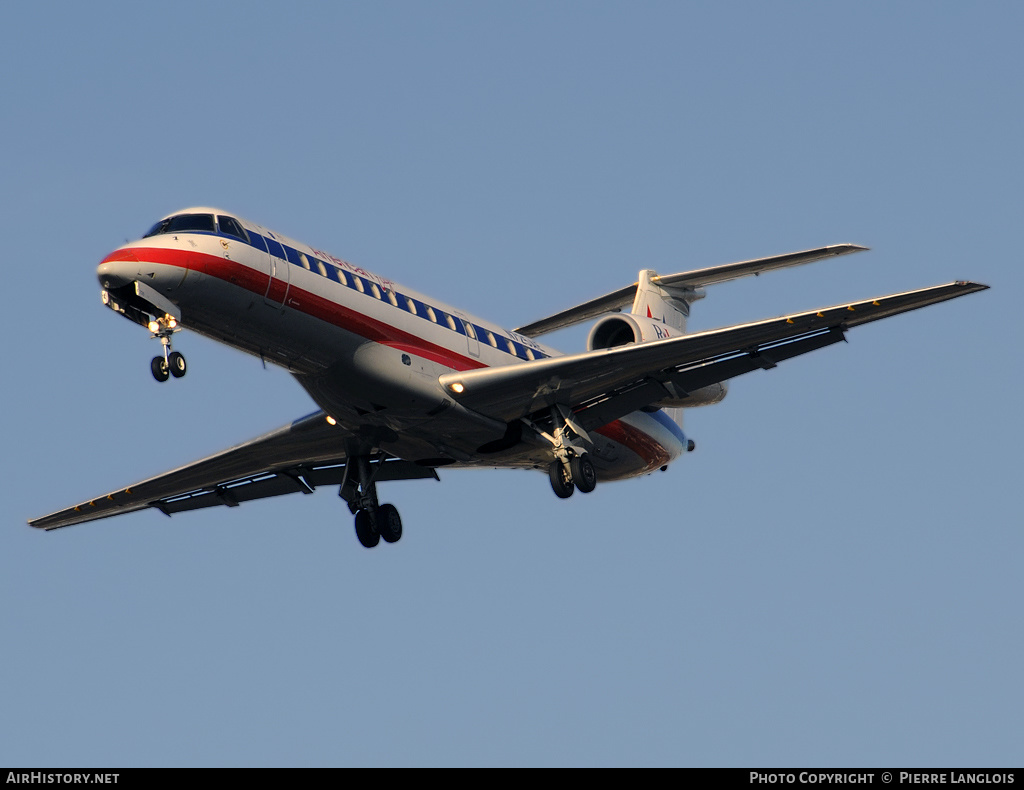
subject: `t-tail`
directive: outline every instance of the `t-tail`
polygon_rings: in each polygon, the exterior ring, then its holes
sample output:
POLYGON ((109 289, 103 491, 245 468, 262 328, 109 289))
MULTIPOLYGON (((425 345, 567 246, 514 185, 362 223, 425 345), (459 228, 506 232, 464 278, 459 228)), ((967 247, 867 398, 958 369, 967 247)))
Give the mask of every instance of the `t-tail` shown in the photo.
MULTIPOLYGON (((639 271, 636 293, 630 313, 642 321, 649 322, 650 334, 659 335, 659 322, 666 337, 685 334, 692 303, 705 297, 704 290, 695 286, 662 284, 656 271, 648 269, 639 271)), ((720 382, 693 392, 681 392, 670 384, 666 388, 671 399, 662 403, 662 411, 682 429, 684 408, 713 404, 721 401, 727 393, 727 383, 720 382)))

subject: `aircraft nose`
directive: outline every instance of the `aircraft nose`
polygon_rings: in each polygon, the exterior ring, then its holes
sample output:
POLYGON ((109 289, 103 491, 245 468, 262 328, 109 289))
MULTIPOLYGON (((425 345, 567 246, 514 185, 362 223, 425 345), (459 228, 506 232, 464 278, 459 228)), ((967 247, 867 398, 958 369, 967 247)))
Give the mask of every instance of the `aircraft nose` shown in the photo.
POLYGON ((138 278, 138 259, 131 251, 122 249, 108 255, 99 265, 97 269, 97 275, 101 285, 106 289, 117 288, 128 284, 138 278))

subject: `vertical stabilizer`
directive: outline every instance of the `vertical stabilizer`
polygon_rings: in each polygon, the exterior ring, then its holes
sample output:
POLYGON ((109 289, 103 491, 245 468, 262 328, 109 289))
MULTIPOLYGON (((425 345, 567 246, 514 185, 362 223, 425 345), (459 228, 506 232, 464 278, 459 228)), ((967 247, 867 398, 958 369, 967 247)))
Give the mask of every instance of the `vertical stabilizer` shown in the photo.
MULTIPOLYGON (((631 311, 632 314, 656 320, 676 329, 682 333, 686 333, 686 323, 689 315, 691 302, 702 297, 703 293, 692 288, 682 287, 668 287, 652 282, 659 275, 653 270, 640 270, 636 294, 631 311)), ((662 411, 681 427, 683 423, 683 408, 667 408, 662 411)))
POLYGON ((690 302, 701 296, 694 289, 682 287, 668 287, 656 284, 652 281, 658 276, 654 270, 640 270, 636 293, 631 311, 632 315, 637 315, 659 321, 682 332, 686 332, 686 321, 690 311, 690 302))

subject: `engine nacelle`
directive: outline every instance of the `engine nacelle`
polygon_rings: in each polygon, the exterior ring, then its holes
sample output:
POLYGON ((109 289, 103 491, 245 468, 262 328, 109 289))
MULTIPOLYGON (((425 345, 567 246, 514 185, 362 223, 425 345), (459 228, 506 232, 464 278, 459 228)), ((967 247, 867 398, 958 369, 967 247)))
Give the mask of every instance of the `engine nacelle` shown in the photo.
POLYGON ((609 316, 596 323, 589 333, 587 344, 588 350, 606 349, 623 345, 660 340, 681 335, 681 331, 655 319, 629 314, 609 316))
MULTIPOLYGON (((656 320, 631 314, 620 314, 606 317, 594 325, 589 334, 587 342, 588 350, 606 349, 633 343, 640 343, 661 340, 682 335, 681 331, 656 320)), ((668 408, 689 408, 713 404, 721 401, 727 395, 727 386, 725 382, 720 382, 683 394, 679 397, 668 396, 652 405, 668 408)), ((668 383, 665 388, 670 392, 674 388, 668 383)))

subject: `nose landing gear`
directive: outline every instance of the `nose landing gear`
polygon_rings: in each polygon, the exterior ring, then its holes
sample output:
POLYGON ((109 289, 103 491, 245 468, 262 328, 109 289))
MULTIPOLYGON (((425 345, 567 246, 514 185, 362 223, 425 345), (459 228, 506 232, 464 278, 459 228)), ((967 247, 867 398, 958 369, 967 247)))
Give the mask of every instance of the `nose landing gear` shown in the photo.
POLYGON ((153 338, 158 338, 163 346, 163 355, 155 357, 151 360, 151 371, 154 378, 159 382, 167 381, 170 376, 180 378, 185 375, 187 368, 185 358, 180 352, 172 351, 171 344, 171 335, 180 330, 175 319, 168 314, 160 318, 149 322, 148 327, 153 338))

